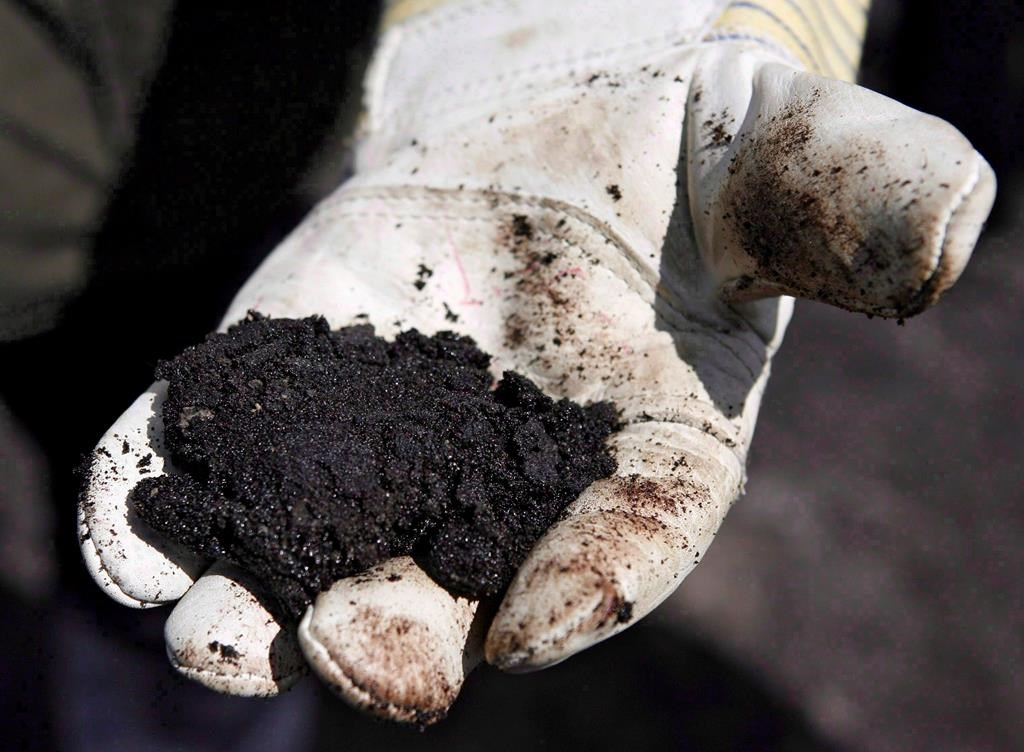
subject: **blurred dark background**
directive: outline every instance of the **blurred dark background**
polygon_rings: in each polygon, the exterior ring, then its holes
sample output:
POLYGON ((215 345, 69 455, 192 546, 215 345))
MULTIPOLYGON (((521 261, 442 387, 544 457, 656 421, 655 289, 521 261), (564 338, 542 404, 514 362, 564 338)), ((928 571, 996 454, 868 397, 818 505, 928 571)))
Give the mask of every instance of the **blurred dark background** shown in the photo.
POLYGON ((449 720, 423 735, 370 723, 330 698, 312 679, 275 701, 224 698, 178 679, 165 663, 160 629, 167 612, 119 609, 88 582, 74 541, 75 463, 149 380, 155 363, 212 330, 237 286, 283 235, 347 173, 347 138, 358 111, 358 85, 378 17, 374 2, 216 4, 186 0, 1 0, 0 13, 0 598, 0 712, 5 749, 140 750, 659 748, 686 749, 1010 750, 1024 738, 1021 576, 1024 570, 1020 440, 1024 417, 1019 386, 1024 375, 1024 269, 1017 250, 1024 231, 1024 5, 1015 0, 873 0, 861 83, 955 124, 994 165, 1001 187, 989 226, 962 279, 938 307, 900 327, 801 302, 773 371, 752 455, 749 486, 700 567, 661 609, 625 634, 547 672, 516 678, 485 669, 472 675, 449 720))

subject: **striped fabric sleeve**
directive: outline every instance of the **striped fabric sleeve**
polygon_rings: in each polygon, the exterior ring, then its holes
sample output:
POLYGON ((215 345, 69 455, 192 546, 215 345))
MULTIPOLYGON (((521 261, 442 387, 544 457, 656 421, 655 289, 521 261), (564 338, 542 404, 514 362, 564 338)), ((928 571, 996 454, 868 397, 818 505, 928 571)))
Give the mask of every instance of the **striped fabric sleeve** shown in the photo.
MULTIPOLYGON (((749 39, 759 41, 779 49, 811 71, 842 80, 853 81, 856 77, 866 25, 870 0, 730 0, 724 3, 724 10, 706 39, 749 39)), ((386 0, 382 24, 384 28, 426 11, 456 3, 462 0, 386 0)))
POLYGON ((384 30, 392 25, 424 12, 446 5, 452 4, 461 0, 384 0, 384 7, 381 26, 384 30))
POLYGON ((866 25, 870 0, 731 0, 709 34, 709 39, 750 39, 763 42, 783 50, 802 64, 808 70, 840 80, 853 81, 856 77, 866 25))

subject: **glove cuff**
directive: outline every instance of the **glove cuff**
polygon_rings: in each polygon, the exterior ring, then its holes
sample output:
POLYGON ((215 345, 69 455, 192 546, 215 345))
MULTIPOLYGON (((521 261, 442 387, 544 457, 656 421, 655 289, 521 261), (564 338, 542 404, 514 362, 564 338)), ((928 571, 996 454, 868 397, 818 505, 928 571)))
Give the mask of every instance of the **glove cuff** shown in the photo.
POLYGON ((751 40, 786 52, 791 59, 807 70, 828 77, 850 82, 855 80, 861 55, 869 7, 868 0, 732 0, 718 19, 706 40, 751 40))

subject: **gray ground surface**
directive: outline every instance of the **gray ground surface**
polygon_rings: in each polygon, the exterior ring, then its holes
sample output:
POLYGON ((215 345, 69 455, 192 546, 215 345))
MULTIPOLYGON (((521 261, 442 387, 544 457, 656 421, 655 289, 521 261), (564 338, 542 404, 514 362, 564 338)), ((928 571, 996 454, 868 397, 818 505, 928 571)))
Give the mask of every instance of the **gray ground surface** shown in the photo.
POLYGON ((1024 738, 1022 574, 1024 570, 1020 440, 1024 417, 1021 390, 1024 361, 1024 268, 1018 250, 1024 226, 1021 186, 1001 186, 1018 200, 1013 223, 984 238, 960 282, 935 309, 898 327, 895 323, 854 316, 819 305, 799 303, 769 384, 752 451, 746 496, 737 503, 703 562, 669 604, 679 619, 719 642, 805 708, 813 723, 830 737, 869 750, 1010 750, 1024 738))

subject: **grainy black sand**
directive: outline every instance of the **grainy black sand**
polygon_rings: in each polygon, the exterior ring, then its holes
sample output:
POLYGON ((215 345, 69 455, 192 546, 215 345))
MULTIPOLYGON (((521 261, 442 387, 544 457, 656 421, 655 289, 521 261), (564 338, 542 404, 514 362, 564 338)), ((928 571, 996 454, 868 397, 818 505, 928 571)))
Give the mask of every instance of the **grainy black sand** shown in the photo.
POLYGON ((323 318, 270 319, 252 313, 247 320, 158 366, 156 376, 170 382, 163 410, 167 446, 180 474, 143 479, 134 489, 131 501, 144 521, 202 556, 230 560, 264 580, 293 617, 337 578, 353 575, 387 558, 412 553, 435 580, 455 594, 481 598, 501 593, 538 538, 589 483, 613 473, 616 465, 603 443, 617 427, 616 411, 609 402, 582 407, 567 400, 553 401, 524 377, 508 371, 493 389, 488 357, 469 339, 446 331, 429 337, 410 329, 390 342, 376 336, 369 325, 332 331, 323 318))

